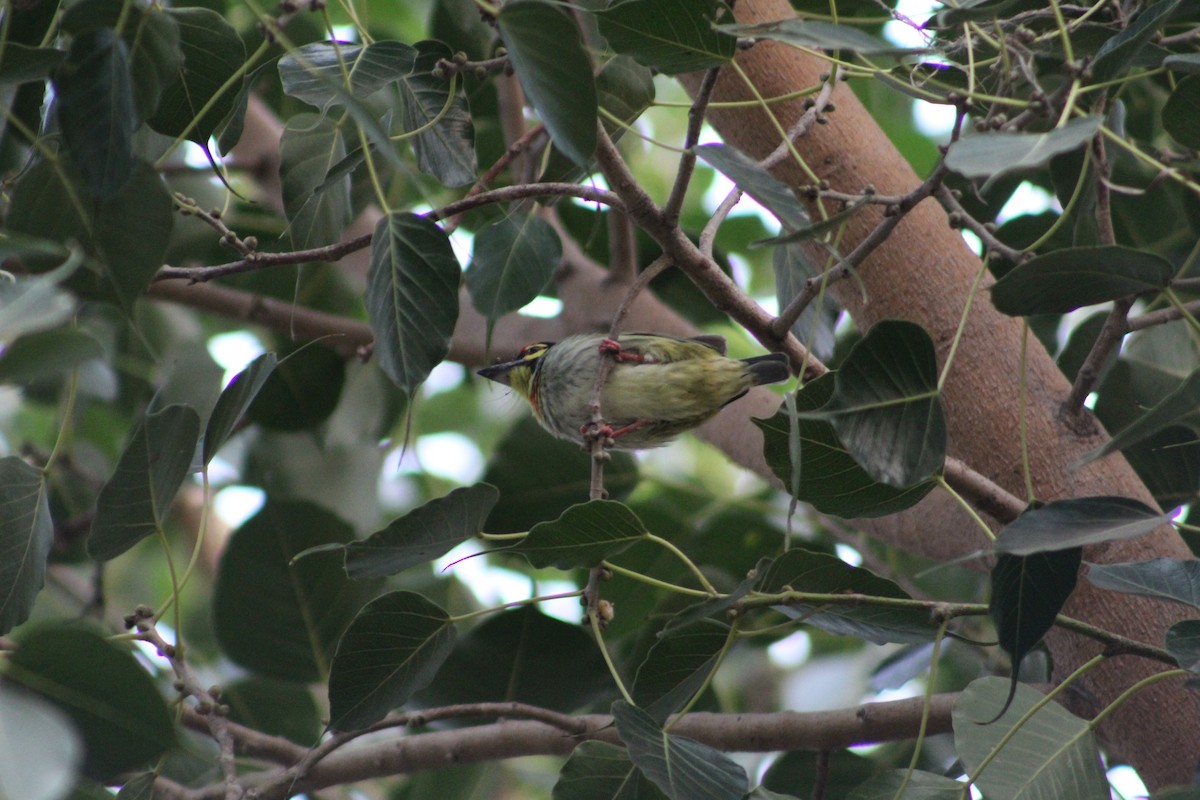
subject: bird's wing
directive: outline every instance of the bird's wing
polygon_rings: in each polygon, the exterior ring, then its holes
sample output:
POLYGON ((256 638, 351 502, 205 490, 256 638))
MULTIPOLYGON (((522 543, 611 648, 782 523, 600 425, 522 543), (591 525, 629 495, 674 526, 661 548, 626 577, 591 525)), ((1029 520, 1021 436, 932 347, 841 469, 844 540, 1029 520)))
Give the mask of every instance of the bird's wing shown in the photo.
POLYGON ((686 338, 662 334, 646 333, 631 333, 620 336, 621 347, 632 350, 663 363, 668 363, 688 357, 694 357, 700 353, 707 355, 709 350, 723 356, 727 353, 727 343, 723 336, 715 334, 704 334, 686 338), (700 351, 695 345, 699 345, 704 349, 700 351))

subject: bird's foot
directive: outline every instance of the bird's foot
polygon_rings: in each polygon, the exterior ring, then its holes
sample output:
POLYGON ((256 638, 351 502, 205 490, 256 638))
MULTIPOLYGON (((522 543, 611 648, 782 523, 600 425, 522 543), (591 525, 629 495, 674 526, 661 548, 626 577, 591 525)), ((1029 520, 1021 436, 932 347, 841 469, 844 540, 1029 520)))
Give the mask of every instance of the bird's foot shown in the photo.
POLYGON ((643 363, 648 360, 644 355, 636 351, 623 348, 619 342, 615 340, 606 338, 601 341, 598 347, 600 354, 611 356, 616 362, 639 363, 643 363))
POLYGON ((605 449, 612 448, 615 444, 614 438, 615 432, 611 425, 603 422, 588 422, 581 426, 580 431, 586 449, 590 450, 593 442, 598 441, 602 441, 605 449))

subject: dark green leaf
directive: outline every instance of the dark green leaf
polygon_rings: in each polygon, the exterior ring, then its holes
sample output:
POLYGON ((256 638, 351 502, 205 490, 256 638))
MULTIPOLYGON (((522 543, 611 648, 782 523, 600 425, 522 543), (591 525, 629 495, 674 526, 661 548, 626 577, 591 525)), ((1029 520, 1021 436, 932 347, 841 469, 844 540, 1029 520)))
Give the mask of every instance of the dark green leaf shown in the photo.
POLYGON ((651 648, 638 668, 632 691, 634 702, 659 724, 665 724, 669 715, 679 710, 699 691, 705 686, 717 666, 731 634, 727 626, 703 622, 661 636, 651 648))
POLYGON ((105 561, 116 557, 161 528, 175 494, 190 471, 199 435, 199 418, 194 409, 183 405, 171 405, 156 413, 148 414, 132 434, 112 476, 102 489, 97 499, 95 516, 87 543, 88 555, 99 561, 105 561))
POLYGON ((736 48, 736 37, 712 28, 724 6, 714 0, 626 0, 597 13, 600 31, 615 52, 632 57, 649 68, 668 74, 697 71, 719 66, 733 58, 736 48))
POLYGON ((60 158, 53 161, 38 161, 23 175, 14 188, 9 214, 6 220, 8 231, 47 241, 59 242, 65 245, 89 243, 90 237, 91 216, 90 205, 84 207, 82 189, 68 172, 65 160, 60 158))
POLYGON ((560 772, 551 794, 552 800, 664 800, 665 795, 635 767, 625 748, 599 741, 585 741, 573 750, 560 772))
POLYGON ((812 240, 844 225, 850 217, 854 215, 866 205, 865 201, 860 200, 849 204, 841 210, 825 218, 807 225, 793 232, 753 242, 753 246, 787 244, 792 242, 812 240))
POLYGON ((1116 79, 1133 60, 1138 53, 1157 33, 1180 4, 1180 0, 1159 0, 1157 2, 1147 5, 1126 28, 1108 40, 1097 50, 1091 66, 1091 78, 1094 83, 1103 83, 1116 79))
POLYGON ((886 320, 875 325, 866 336, 855 345, 836 374, 834 391, 827 405, 808 416, 829 420, 842 443, 869 475, 882 483, 899 488, 912 488, 940 470, 945 459, 946 427, 938 396, 936 359, 932 342, 923 329, 908 321, 886 320))
MULTIPOLYGON (((488 531, 494 533, 509 533, 527 531, 537 523, 555 519, 567 509, 588 496, 592 459, 576 445, 550 437, 530 415, 526 415, 507 433, 494 450, 483 480, 500 490, 500 500, 488 518, 488 531)), ((639 476, 636 459, 628 453, 615 451, 605 468, 605 487, 611 499, 620 500, 626 498, 638 483, 639 476)))
POLYGON ((379 41, 366 46, 324 42, 308 44, 280 58, 278 67, 284 92, 323 110, 332 105, 345 105, 349 100, 365 97, 412 72, 417 53, 415 48, 397 41, 379 41))
POLYGON ((229 438, 276 367, 278 361, 275 353, 263 353, 236 375, 222 391, 209 418, 204 436, 203 451, 203 463, 207 465, 229 438))
POLYGON ((961 800, 963 793, 963 784, 952 778, 929 772, 897 769, 880 774, 859 785, 847 796, 847 800, 891 800, 901 795, 906 800, 961 800), (897 795, 902 789, 904 794, 897 795))
POLYGON ((1167 69, 1175 72, 1192 74, 1196 73, 1200 73, 1200 53, 1187 53, 1183 54, 1173 54, 1164 59, 1162 66, 1167 69))
POLYGON ((1178 622, 1169 628, 1165 637, 1165 647, 1176 660, 1181 667, 1195 673, 1200 672, 1200 620, 1191 619, 1178 622))
MULTIPOLYGON (((792 334, 818 358, 828 360, 834 352, 835 338, 834 330, 838 317, 838 307, 831 297, 818 295, 803 311, 791 328, 792 334)), ((795 244, 784 244, 773 249, 772 263, 775 278, 776 297, 779 308, 783 309, 803 291, 806 280, 817 274, 802 246, 795 244)), ((832 391, 832 378, 828 384, 832 391)))
POLYGON ((20 647, 9 654, 6 677, 29 688, 52 702, 69 716, 83 737, 87 749, 82 773, 98 780, 111 780, 120 774, 146 765, 172 746, 175 736, 171 717, 149 674, 137 662, 130 652, 116 647, 97 634, 80 628, 41 627, 20 638, 20 647))
POLYGON ((511 64, 528 98, 541 117, 556 146, 574 162, 582 166, 590 162, 596 146, 596 124, 598 116, 598 104, 591 63, 580 41, 577 27, 565 13, 552 5, 534 0, 518 0, 505 5, 497 18, 497 25, 511 64))
POLYGON ((101 29, 75 37, 67 59, 56 72, 54 83, 58 119, 67 151, 91 195, 100 199, 112 198, 127 181, 137 164, 133 151, 133 134, 137 126, 128 50, 124 41, 111 30, 101 29))
POLYGON ((333 661, 329 682, 331 728, 344 731, 360 729, 380 720, 390 711, 404 704, 416 692, 428 685, 452 649, 455 638, 453 622, 443 609, 415 592, 398 591, 383 595, 365 606, 342 636, 333 661))
MULTIPOLYGON (((876 644, 924 642, 933 638, 937 629, 928 612, 919 608, 891 608, 863 603, 838 603, 834 600, 798 600, 774 607, 788 616, 833 634, 864 638, 876 644)), ((864 568, 850 566, 833 555, 793 548, 775 560, 762 575, 754 589, 758 594, 777 594, 790 591, 823 595, 848 595, 900 599, 912 598, 893 582, 875 575, 864 568)))
POLYGON ((345 546, 345 569, 350 578, 379 577, 397 574, 410 567, 436 560, 465 540, 479 534, 489 513, 499 498, 499 492, 492 486, 482 483, 466 488, 456 488, 442 498, 432 500, 392 522, 363 541, 353 542, 345 546))
POLYGON ((1099 116, 1074 119, 1063 127, 1040 133, 1019 133, 999 132, 981 133, 965 137, 951 145, 944 160, 949 169, 968 178, 985 178, 990 180, 1013 172, 1029 170, 1043 166, 1054 156, 1073 151, 1083 146, 1097 134, 1103 120, 1099 116))
POLYGON ((473 306, 488 319, 488 342, 494 322, 505 314, 518 310, 537 297, 549 282, 562 257, 562 244, 552 226, 540 217, 530 214, 517 214, 500 218, 478 232, 474 241, 472 262, 465 275, 473 306))
POLYGON ((1195 370, 1188 375, 1178 387, 1171 391, 1156 405, 1119 432, 1108 442, 1100 448, 1087 454, 1083 460, 1087 462, 1104 456, 1113 451, 1129 447, 1175 424, 1195 412, 1200 403, 1200 370, 1195 370))
POLYGON ((1160 513, 1138 501, 1121 497, 1086 497, 1055 501, 1025 511, 999 534, 994 544, 994 552, 1022 556, 1041 552, 1062 550, 1141 536, 1170 521, 1170 515, 1160 513))
POLYGON ((44 584, 47 558, 54 539, 54 534, 48 499, 48 487, 43 473, 16 456, 0 458, 0 634, 5 634, 28 618, 35 598, 44 584))
POLYGON ((686 738, 666 733, 646 712, 624 701, 613 703, 612 712, 619 736, 626 745, 630 758, 642 773, 654 783, 672 800, 740 800, 748 789, 745 771, 727 755, 713 748, 686 738))
POLYGON ((1048 313, 1065 313, 1081 307, 1166 288, 1176 271, 1169 261, 1153 253, 1115 245, 1058 250, 1032 259, 1012 269, 992 289, 992 301, 1000 311, 1011 316, 1048 313))
POLYGON ((137 161, 130 176, 117 194, 99 205, 95 213, 93 248, 104 264, 104 272, 114 287, 119 301, 128 309, 139 298, 163 263, 174 222, 173 204, 162 180, 153 167, 143 161, 137 161))
POLYGON ((1162 125, 1178 143, 1193 149, 1200 149, 1200 75, 1190 75, 1178 83, 1162 110, 1162 125))
POLYGON ((229 718, 264 734, 283 737, 306 748, 319 740, 322 732, 321 716, 310 688, 303 684, 256 677, 250 677, 222 687, 221 701, 230 707, 229 718))
MULTIPOLYGON (((867 778, 880 770, 881 764, 876 760, 849 750, 842 750, 825 753, 791 751, 774 760, 762 777, 761 789, 773 792, 786 792, 788 797, 793 796, 809 800, 823 788, 827 798, 844 798, 867 778)), ((783 797, 775 794, 765 796, 752 794, 746 799, 761 797, 765 800, 783 797)))
MULTIPOLYGON (((991 597, 989 603, 989 614, 997 631, 999 643, 1012 659, 1012 672, 1009 697, 1002 708, 1008 709, 1017 690, 1019 667, 1026 654, 1037 644, 1051 627, 1076 584, 1082 552, 1080 547, 1025 556, 999 554, 991 573, 991 597)), ((987 719, 999 718, 999 707, 987 719)))
POLYGON ((416 44, 417 55, 411 74, 398 81, 400 119, 404 134, 416 133, 411 142, 421 171, 435 177, 443 186, 452 187, 467 185, 475 181, 478 171, 474 143, 474 130, 466 97, 449 78, 436 76, 434 72, 439 60, 452 58, 453 54, 445 44, 435 41, 423 41, 416 44))
POLYGON ((349 526, 328 511, 306 502, 269 502, 233 534, 223 553, 213 594, 213 622, 220 647, 235 662, 264 675, 286 680, 313 681, 328 670, 336 641, 363 601, 373 595, 379 582, 354 582, 346 577, 338 554, 324 553, 292 561, 302 551, 328 543, 345 543, 353 538, 349 526))
POLYGON ((1017 692, 1006 712, 993 724, 984 724, 995 716, 1005 697, 1005 680, 986 676, 971 683, 955 703, 953 711, 954 745, 966 771, 978 775, 976 786, 988 798, 1021 798, 1025 800, 1094 800, 1111 794, 1094 735, 1086 722, 1072 715, 1057 703, 1048 703, 1017 729, 1017 724, 1043 697, 1038 691, 1022 685, 1017 687, 1017 692), (991 762, 982 770, 985 759, 991 762))
MULTIPOLYGON (((870 518, 884 516, 913 506, 931 490, 934 481, 926 481, 906 489, 900 489, 878 482, 867 473, 841 444, 832 426, 823 420, 798 417, 795 421, 799 428, 801 458, 796 499, 808 503, 821 512, 847 518, 870 518)), ((773 472, 790 487, 794 477, 789 445, 790 418, 786 408, 782 408, 771 419, 753 421, 764 432, 764 455, 773 472)), ((829 374, 807 384, 796 396, 797 409, 802 412, 816 410, 825 404, 833 391, 836 376, 829 374)))
POLYGON ((794 231, 810 225, 811 221, 803 206, 796 198, 789 187, 743 153, 727 145, 711 144, 694 147, 696 154, 726 176, 777 217, 786 231, 794 231))
POLYGON ((66 56, 66 52, 60 49, 33 47, 15 42, 7 41, 0 57, 0 85, 13 86, 32 81, 39 81, 48 77, 53 69, 61 63, 66 56))
POLYGON ((931 52, 926 48, 910 48, 900 47, 872 36, 855 27, 816 20, 805 20, 797 18, 788 18, 781 21, 746 25, 730 24, 713 26, 718 30, 739 38, 762 39, 778 41, 806 49, 837 50, 869 56, 900 56, 931 52))
POLYGON ((1108 590, 1169 600, 1200 608, 1200 562, 1162 558, 1141 562, 1102 564, 1089 564, 1087 575, 1089 581, 1094 585, 1108 590))
MULTIPOLYGON (((118 800, 153 800, 153 788, 156 776, 153 772, 143 772, 126 781, 116 796, 118 800)), ((72 794, 71 800, 86 800, 72 794)), ((102 787, 100 791, 105 791, 102 787)))
POLYGON ((330 117, 309 113, 299 113, 288 119, 280 143, 280 175, 285 213, 289 221, 288 236, 294 249, 305 249, 327 245, 338 241, 351 218, 350 175, 346 173, 332 181, 328 180, 333 168, 346 158, 346 147, 342 127, 330 117))
POLYGON ((532 605, 492 615, 460 639, 427 688, 417 694, 415 703, 423 707, 436 707, 461 703, 494 702, 519 702, 568 714, 605 697, 611 698, 615 690, 612 678, 592 636, 579 626, 549 617, 532 605))
POLYGON ((596 566, 603 560, 619 553, 643 538, 646 533, 645 526, 631 510, 620 502, 609 500, 592 500, 569 508, 555 521, 538 523, 520 543, 504 550, 525 556, 533 566, 540 568, 552 566, 562 569, 596 566))
POLYGON ((336 351, 321 344, 311 343, 293 352, 283 359, 270 371, 246 410, 250 419, 270 430, 295 431, 310 429, 327 420, 338 405, 345 382, 346 364, 336 351))
POLYGON ((1022 1, 1020 0, 964 0, 944 8, 940 9, 930 22, 931 26, 936 22, 936 27, 943 29, 960 26, 966 22, 995 19, 1010 11, 1022 1))
POLYGON ((0 354, 0 383, 26 385, 44 378, 68 373, 88 361, 102 357, 104 353, 102 346, 91 334, 76 328, 62 328, 55 330, 33 334, 20 338, 0 354))
POLYGON ((166 84, 173 81, 183 57, 178 28, 173 18, 162 6, 137 4, 131 5, 113 3, 109 0, 80 0, 67 6, 62 18, 62 29, 76 37, 99 31, 120 28, 130 55, 133 91, 137 117, 134 121, 147 119, 154 114, 166 84))
POLYGON ((1192 428, 1182 425, 1173 425, 1155 433, 1143 440, 1124 449, 1123 454, 1153 495, 1156 503, 1163 508, 1174 508, 1193 502, 1200 492, 1200 438, 1192 428))
POLYGON ((20 735, 6 735, 0 746, 0 768, 6 797, 55 800, 63 796, 78 779, 78 771, 83 759, 84 744, 71 719, 52 704, 9 683, 0 683, 0 729, 9 732, 20 732, 20 735))
POLYGON ((233 109, 240 87, 236 83, 219 95, 221 88, 235 76, 245 61, 245 48, 235 29, 219 14, 209 8, 168 8, 166 12, 176 22, 183 61, 175 73, 162 77, 170 82, 164 88, 155 114, 148 122, 153 129, 167 136, 176 137, 186 134, 187 139, 204 146, 217 128, 233 109))
POLYGON ((445 233, 434 223, 423 217, 408 213, 394 212, 382 217, 374 230, 371 262, 365 302, 375 338, 374 354, 381 369, 411 397, 430 372, 447 355, 458 312, 458 293, 461 271, 445 233))

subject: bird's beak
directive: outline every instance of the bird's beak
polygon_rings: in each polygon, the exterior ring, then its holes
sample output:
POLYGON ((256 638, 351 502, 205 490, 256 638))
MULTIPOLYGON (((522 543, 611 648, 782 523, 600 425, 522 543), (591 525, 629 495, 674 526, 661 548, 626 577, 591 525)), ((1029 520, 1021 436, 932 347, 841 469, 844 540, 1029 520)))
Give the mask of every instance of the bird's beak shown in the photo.
POLYGON ((505 385, 510 385, 510 371, 515 367, 523 363, 521 359, 512 361, 499 363, 476 371, 479 376, 501 383, 505 385))

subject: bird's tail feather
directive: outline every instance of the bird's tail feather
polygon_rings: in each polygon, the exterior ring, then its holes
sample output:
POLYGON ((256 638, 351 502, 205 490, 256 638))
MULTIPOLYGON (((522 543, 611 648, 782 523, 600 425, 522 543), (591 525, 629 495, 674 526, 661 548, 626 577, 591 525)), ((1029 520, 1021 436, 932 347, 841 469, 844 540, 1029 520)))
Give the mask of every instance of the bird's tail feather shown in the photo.
POLYGON ((791 377, 788 359, 783 353, 772 353, 766 355, 743 359, 743 363, 747 365, 756 385, 770 384, 787 380, 791 377))

